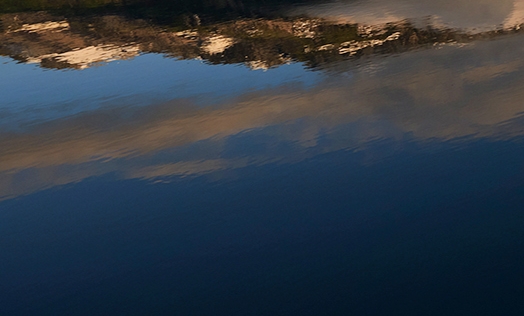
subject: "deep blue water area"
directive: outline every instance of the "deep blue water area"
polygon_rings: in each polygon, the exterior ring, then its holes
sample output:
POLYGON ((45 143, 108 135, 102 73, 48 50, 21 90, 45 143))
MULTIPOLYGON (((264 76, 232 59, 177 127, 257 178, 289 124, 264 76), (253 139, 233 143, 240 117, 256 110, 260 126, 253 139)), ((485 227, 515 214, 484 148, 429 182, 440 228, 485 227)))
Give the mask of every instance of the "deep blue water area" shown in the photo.
POLYGON ((524 315, 524 4, 522 0, 484 1, 457 0, 452 6, 446 1, 281 1, 280 5, 252 0, 176 2, 111 0, 66 2, 45 0, 15 4, 0 1, 0 316, 37 315, 301 315, 524 315))
POLYGON ((8 314, 121 314, 254 315, 383 314, 434 315, 495 314, 518 315, 523 307, 524 216, 522 212, 524 171, 522 138, 505 142, 475 141, 456 148, 451 144, 436 144, 425 147, 413 143, 374 164, 362 166, 362 153, 347 151, 334 152, 292 165, 269 165, 239 169, 233 178, 214 180, 206 176, 184 178, 157 185, 135 180, 118 181, 109 175, 3 202, 1 215, 2 247, 2 304, 8 314))

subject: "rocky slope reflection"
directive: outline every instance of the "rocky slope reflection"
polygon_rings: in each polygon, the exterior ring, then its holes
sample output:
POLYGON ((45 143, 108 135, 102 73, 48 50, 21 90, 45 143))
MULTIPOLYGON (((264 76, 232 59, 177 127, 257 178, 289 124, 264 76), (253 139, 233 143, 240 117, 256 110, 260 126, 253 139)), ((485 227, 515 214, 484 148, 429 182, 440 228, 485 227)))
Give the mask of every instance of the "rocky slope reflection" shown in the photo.
POLYGON ((480 138, 493 140, 522 140, 523 127, 524 71, 524 36, 516 35, 493 41, 481 41, 461 47, 447 46, 440 49, 410 52, 393 58, 383 58, 357 66, 352 62, 340 62, 323 70, 329 74, 323 83, 311 88, 288 86, 250 93, 225 101, 220 105, 202 108, 187 100, 174 100, 165 104, 136 109, 129 108, 100 110, 30 127, 25 132, 0 133, 0 196, 10 197, 107 173, 116 173, 125 178, 153 178, 209 173, 252 165, 272 163, 292 163, 315 155, 339 150, 356 149, 365 152, 369 143, 377 140, 388 140, 402 147, 405 142, 454 142, 458 144, 480 138), (252 151, 253 147, 264 149, 252 151))
MULTIPOLYGON (((81 69, 113 60, 132 58, 141 53, 160 53, 173 57, 187 59, 201 58, 211 63, 243 63, 254 69, 265 69, 293 61, 303 62, 312 67, 327 63, 375 53, 399 53, 413 48, 453 42, 464 43, 483 38, 491 38, 503 34, 519 32, 521 21, 516 18, 503 26, 480 32, 466 32, 455 29, 443 28, 430 23, 422 26, 414 24, 400 15, 378 23, 330 22, 324 19, 300 17, 260 17, 261 14, 251 14, 259 18, 239 18, 217 22, 215 18, 208 15, 193 13, 204 8, 186 7, 189 13, 173 12, 175 18, 167 24, 158 24, 158 14, 132 14, 128 12, 143 12, 144 7, 134 5, 135 11, 128 9, 117 9, 101 14, 86 14, 80 15, 69 13, 59 15, 46 12, 29 12, 4 14, 0 16, 0 54, 28 63, 38 63, 43 67, 60 69, 65 68, 81 69)), ((230 13, 235 8, 247 8, 243 3, 230 3, 227 7, 230 13)), ((212 2, 207 7, 219 6, 218 2, 212 2)))
POLYGON ((447 0, 369 0, 363 1, 337 0, 318 5, 304 4, 292 10, 294 14, 304 13, 344 23, 382 24, 401 19, 408 19, 441 27, 459 29, 475 32, 487 31, 499 28, 510 28, 524 22, 524 0, 457 0, 453 1, 447 0))

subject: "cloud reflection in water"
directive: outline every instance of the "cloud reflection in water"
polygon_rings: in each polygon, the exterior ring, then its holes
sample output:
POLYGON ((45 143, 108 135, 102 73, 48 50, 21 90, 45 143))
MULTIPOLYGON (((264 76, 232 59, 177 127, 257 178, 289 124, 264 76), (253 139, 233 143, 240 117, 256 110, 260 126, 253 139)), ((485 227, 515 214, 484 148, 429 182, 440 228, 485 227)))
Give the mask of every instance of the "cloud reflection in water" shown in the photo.
POLYGON ((123 178, 157 179, 175 176, 199 175, 268 163, 292 163, 323 153, 341 150, 366 150, 366 143, 382 139, 402 145, 406 140, 424 143, 428 141, 468 141, 473 138, 504 139, 521 139, 524 89, 523 35, 514 35, 490 41, 481 41, 462 46, 440 46, 433 49, 406 53, 398 56, 376 57, 356 63, 349 61, 323 66, 324 81, 313 86, 305 86, 291 82, 275 87, 229 97, 219 104, 205 107, 195 105, 191 99, 178 99, 142 107, 109 107, 31 126, 21 132, 5 132, 0 135, 0 195, 4 199, 109 173, 117 174, 123 178))

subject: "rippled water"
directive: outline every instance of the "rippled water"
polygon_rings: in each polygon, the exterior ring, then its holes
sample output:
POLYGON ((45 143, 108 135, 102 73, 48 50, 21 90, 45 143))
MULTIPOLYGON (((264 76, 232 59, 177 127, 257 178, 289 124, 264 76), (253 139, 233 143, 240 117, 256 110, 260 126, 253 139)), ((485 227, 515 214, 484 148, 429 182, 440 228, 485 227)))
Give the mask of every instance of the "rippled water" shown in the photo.
POLYGON ((522 315, 524 311, 524 212, 524 33, 524 2, 519 0, 495 1, 254 1, 0 1, 0 315, 522 315))

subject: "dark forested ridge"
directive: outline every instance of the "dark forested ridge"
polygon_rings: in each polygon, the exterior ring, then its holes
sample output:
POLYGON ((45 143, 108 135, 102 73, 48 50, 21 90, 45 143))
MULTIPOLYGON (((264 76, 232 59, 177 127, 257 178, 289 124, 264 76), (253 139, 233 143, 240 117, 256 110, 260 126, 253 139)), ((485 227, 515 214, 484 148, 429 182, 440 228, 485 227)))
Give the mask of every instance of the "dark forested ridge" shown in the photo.
POLYGON ((280 13, 283 9, 299 3, 319 3, 324 0, 204 0, 197 1, 193 0, 19 0, 0 0, 0 13, 16 13, 39 12, 44 11, 69 18, 81 16, 87 17, 111 14, 133 19, 143 19, 155 24, 182 29, 199 25, 213 24, 240 18, 250 18, 281 17, 280 13))
POLYGON ((168 16, 175 14, 187 13, 200 14, 204 13, 221 15, 242 14, 254 14, 261 9, 270 6, 274 11, 275 7, 291 5, 299 3, 318 3, 323 0, 208 0, 202 0, 198 1, 192 0, 0 0, 0 13, 6 13, 48 10, 70 13, 81 13, 98 12, 106 10, 111 11, 119 11, 120 13, 149 15, 160 20, 169 20, 168 16))

